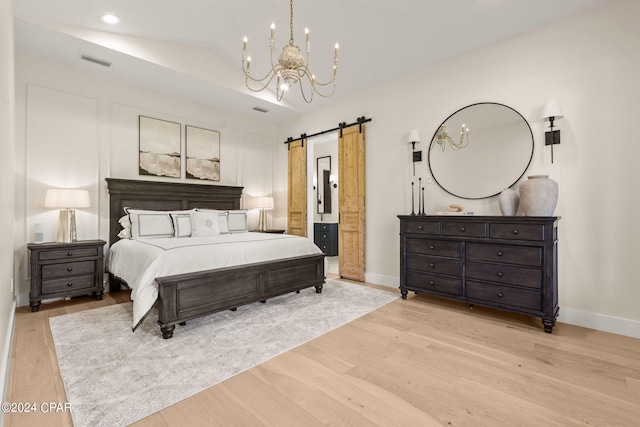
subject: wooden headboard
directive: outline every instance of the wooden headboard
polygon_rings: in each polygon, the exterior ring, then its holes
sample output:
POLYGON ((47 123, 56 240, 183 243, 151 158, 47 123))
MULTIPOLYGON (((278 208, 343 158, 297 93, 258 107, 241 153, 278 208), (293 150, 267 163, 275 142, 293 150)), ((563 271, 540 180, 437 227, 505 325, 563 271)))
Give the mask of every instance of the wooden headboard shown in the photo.
POLYGON ((122 228, 118 222, 119 218, 125 214, 124 207, 139 209, 158 210, 180 210, 196 208, 228 210, 240 208, 240 203, 243 187, 166 182, 146 181, 106 178, 110 198, 109 221, 109 246, 120 239, 116 236, 122 228))

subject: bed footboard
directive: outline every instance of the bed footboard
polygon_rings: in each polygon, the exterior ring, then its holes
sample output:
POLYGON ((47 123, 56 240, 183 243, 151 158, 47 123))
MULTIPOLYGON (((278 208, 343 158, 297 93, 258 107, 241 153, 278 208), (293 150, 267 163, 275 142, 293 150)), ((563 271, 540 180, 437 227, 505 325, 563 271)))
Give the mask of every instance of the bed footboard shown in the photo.
POLYGON ((314 286, 317 293, 321 293, 325 279, 324 264, 324 253, 271 261, 156 278, 158 286, 158 299, 159 323, 163 338, 167 339, 172 337, 176 325, 200 317, 220 311, 236 308, 243 305, 266 300, 280 295, 314 286))

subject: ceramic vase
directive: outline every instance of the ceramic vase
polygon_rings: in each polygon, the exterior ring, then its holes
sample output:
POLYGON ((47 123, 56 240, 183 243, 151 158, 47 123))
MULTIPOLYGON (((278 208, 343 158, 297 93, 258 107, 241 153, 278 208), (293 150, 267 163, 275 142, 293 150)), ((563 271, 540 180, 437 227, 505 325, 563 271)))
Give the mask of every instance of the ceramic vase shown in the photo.
POLYGON ((518 191, 514 189, 509 188, 502 191, 498 196, 499 206, 503 216, 515 216, 517 212, 519 206, 520 198, 518 191))
POLYGON ((558 184, 546 175, 530 175, 528 179, 519 186, 520 198, 520 203, 525 216, 552 216, 558 200, 558 184))

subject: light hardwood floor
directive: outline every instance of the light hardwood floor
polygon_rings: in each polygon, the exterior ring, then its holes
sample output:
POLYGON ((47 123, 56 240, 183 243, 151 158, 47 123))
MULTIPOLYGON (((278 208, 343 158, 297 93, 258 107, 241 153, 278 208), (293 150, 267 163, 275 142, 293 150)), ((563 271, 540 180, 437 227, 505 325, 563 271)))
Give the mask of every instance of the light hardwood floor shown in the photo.
MULTIPOLYGON (((376 426, 640 426, 640 340, 558 323, 552 335, 544 333, 539 319, 532 318, 430 297, 411 295, 407 301, 398 300, 136 423, 135 427, 158 426, 305 426, 325 425, 376 426)), ((128 293, 123 291, 98 302, 87 298, 43 305, 39 313, 30 313, 28 306, 17 311, 8 398, 8 402, 66 402, 48 321, 53 316, 128 301, 128 293)), ((69 413, 38 413, 25 414, 5 413, 5 426, 72 426, 69 413)))

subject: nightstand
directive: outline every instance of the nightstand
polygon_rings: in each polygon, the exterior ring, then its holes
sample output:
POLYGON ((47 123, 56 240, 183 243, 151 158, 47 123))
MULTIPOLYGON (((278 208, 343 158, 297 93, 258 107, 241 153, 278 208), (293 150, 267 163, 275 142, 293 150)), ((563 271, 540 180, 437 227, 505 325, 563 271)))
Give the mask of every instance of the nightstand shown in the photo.
POLYGON ((54 243, 28 244, 28 248, 30 252, 30 305, 33 312, 38 312, 42 299, 76 296, 90 294, 94 295, 97 300, 101 300, 103 293, 103 278, 104 266, 103 248, 106 242, 102 240, 88 240, 69 243, 54 243))

